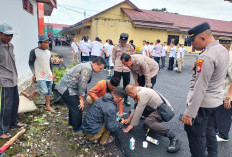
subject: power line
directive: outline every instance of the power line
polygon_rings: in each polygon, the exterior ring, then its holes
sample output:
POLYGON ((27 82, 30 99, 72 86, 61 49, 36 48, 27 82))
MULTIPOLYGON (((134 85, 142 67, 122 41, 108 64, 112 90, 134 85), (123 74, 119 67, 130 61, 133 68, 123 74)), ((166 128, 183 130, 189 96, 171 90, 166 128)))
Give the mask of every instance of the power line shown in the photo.
MULTIPOLYGON (((87 10, 99 13, 100 12, 102 11, 93 10, 84 8, 71 6, 67 5, 61 5, 63 6, 59 5, 58 6, 68 9, 72 11, 77 11, 70 8, 73 8, 78 9, 87 10), (64 7, 65 6, 67 7, 64 7)), ((121 15, 110 13, 104 13, 106 14, 113 15, 121 17, 121 15)), ((78 12, 80 13, 79 10, 78 12)), ((92 16, 91 14, 90 16, 92 16)))

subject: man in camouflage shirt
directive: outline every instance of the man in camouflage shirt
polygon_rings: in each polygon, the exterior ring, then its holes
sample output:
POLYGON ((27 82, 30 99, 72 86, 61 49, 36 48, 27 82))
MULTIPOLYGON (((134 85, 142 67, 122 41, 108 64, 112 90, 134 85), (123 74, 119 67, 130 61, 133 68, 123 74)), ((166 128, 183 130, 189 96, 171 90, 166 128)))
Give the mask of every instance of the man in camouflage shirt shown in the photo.
MULTIPOLYGON (((134 51, 132 46, 129 44, 127 44, 128 38, 128 34, 126 33, 121 33, 120 38, 120 42, 114 47, 112 55, 112 59, 115 66, 114 67, 114 76, 118 77, 121 81, 121 77, 123 77, 123 85, 124 89, 130 82, 130 69, 124 65, 120 59, 121 55, 125 53, 131 55, 132 55, 133 50, 134 51)), ((129 106, 130 104, 128 100, 128 96, 126 96, 124 100, 124 104, 125 104, 129 106)))
POLYGON ((58 91, 61 95, 62 99, 65 103, 69 109, 69 123, 73 128, 73 132, 80 134, 83 132, 81 132, 82 118, 82 114, 84 107, 84 100, 85 92, 87 88, 87 85, 91 80, 92 75, 93 71, 96 73, 100 72, 101 69, 104 68, 105 64, 105 60, 101 57, 97 57, 92 63, 90 62, 79 64, 68 71, 64 77, 59 81, 56 87, 58 91))

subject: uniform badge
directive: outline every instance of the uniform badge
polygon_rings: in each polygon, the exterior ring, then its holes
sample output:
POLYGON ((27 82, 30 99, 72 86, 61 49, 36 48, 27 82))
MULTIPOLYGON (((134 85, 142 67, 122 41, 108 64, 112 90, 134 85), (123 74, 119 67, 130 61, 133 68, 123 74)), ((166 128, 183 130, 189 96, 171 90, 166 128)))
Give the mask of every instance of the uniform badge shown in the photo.
POLYGON ((121 56, 121 52, 118 52, 117 55, 120 56, 121 56))
POLYGON ((197 73, 200 73, 201 71, 204 60, 200 59, 198 60, 197 61, 197 68, 196 69, 197 73))
POLYGON ((140 98, 138 95, 137 98, 138 103, 140 98))

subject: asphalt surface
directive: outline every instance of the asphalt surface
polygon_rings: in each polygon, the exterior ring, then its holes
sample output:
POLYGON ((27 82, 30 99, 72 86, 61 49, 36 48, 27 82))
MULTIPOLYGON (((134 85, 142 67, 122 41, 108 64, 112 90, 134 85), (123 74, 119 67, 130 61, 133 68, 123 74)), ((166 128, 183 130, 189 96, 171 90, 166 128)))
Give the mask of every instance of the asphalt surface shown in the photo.
MULTIPOLYGON (((157 146, 151 143, 148 143, 148 148, 143 148, 142 145, 146 138, 145 136, 146 130, 143 126, 143 119, 138 126, 133 128, 130 132, 126 134, 121 131, 116 135, 116 144, 122 151, 126 157, 155 157, 153 156, 162 157, 189 157, 190 153, 188 145, 188 141, 186 133, 184 130, 184 125, 178 120, 180 115, 185 111, 186 107, 186 101, 190 83, 192 72, 191 68, 197 56, 193 55, 186 55, 184 61, 184 68, 181 74, 174 71, 167 71, 167 66, 163 69, 158 73, 156 85, 154 87, 155 90, 157 90, 170 101, 174 109, 176 114, 174 118, 170 121, 163 124, 171 130, 176 133, 177 137, 181 140, 181 148, 177 153, 171 154, 167 152, 167 146, 169 145, 169 141, 167 138, 153 134, 149 134, 151 136, 159 141, 159 145, 157 146), (135 140, 135 150, 129 150, 129 141, 132 136, 135 140)), ((232 157, 232 141, 227 142, 223 142, 218 144, 218 157, 232 157)), ((57 51, 60 56, 64 58, 64 64, 70 64, 72 60, 72 55, 70 47, 55 47, 55 51, 57 51)), ((107 78, 108 71, 102 70, 99 74, 94 74, 92 78, 92 82, 88 86, 88 90, 90 89, 99 81, 107 78)), ((124 106, 124 112, 129 112, 133 106, 132 104, 130 107, 124 106)), ((132 77, 131 78, 131 83, 135 83, 132 77)), ((168 65, 168 60, 166 57, 166 66, 168 65)), ((134 102, 131 98, 130 101, 133 105, 134 102)), ((232 137, 232 131, 230 131, 230 137, 232 137)), ((121 85, 122 87, 122 80, 121 85)))

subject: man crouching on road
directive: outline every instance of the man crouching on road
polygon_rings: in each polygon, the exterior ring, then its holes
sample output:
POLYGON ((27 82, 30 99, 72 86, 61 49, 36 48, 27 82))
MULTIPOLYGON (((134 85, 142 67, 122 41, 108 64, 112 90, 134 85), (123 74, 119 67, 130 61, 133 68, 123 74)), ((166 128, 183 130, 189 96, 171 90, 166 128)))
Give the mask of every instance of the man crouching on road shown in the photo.
POLYGON ((170 105, 163 101, 164 98, 160 98, 162 97, 155 91, 149 88, 141 87, 136 87, 135 85, 129 84, 126 88, 126 93, 132 98, 136 99, 137 103, 135 104, 134 109, 131 114, 127 119, 123 120, 122 121, 123 124, 127 124, 130 123, 130 125, 123 132, 128 133, 133 127, 138 125, 141 117, 143 115, 146 117, 144 122, 147 127, 151 129, 152 132, 157 133, 161 135, 169 138, 170 142, 170 143, 167 150, 168 152, 173 153, 178 151, 180 146, 180 142, 177 138, 175 134, 163 125, 161 123, 163 120, 160 114, 158 113, 157 108, 159 106, 163 103, 166 103, 169 107, 173 108, 170 105))
POLYGON ((117 114, 118 110, 118 103, 122 101, 126 94, 125 93, 124 89, 120 87, 118 87, 112 94, 108 93, 103 96, 103 97, 96 100, 89 110, 83 122, 82 129, 88 140, 94 143, 97 143, 100 138, 100 144, 104 145, 110 143, 114 140, 114 137, 109 135, 111 132, 115 132, 122 128, 122 123, 117 122, 116 119, 117 114))
MULTIPOLYGON (((89 94, 87 98, 86 99, 86 100, 89 105, 92 105, 95 101, 103 96, 107 93, 111 93, 112 94, 115 89, 119 87, 120 81, 121 80, 117 77, 115 76, 111 76, 113 77, 109 80, 102 80, 97 83, 93 88, 89 90, 89 94)), ((123 115, 123 108, 122 104, 123 102, 122 100, 119 104, 119 116, 122 117, 123 115)))

